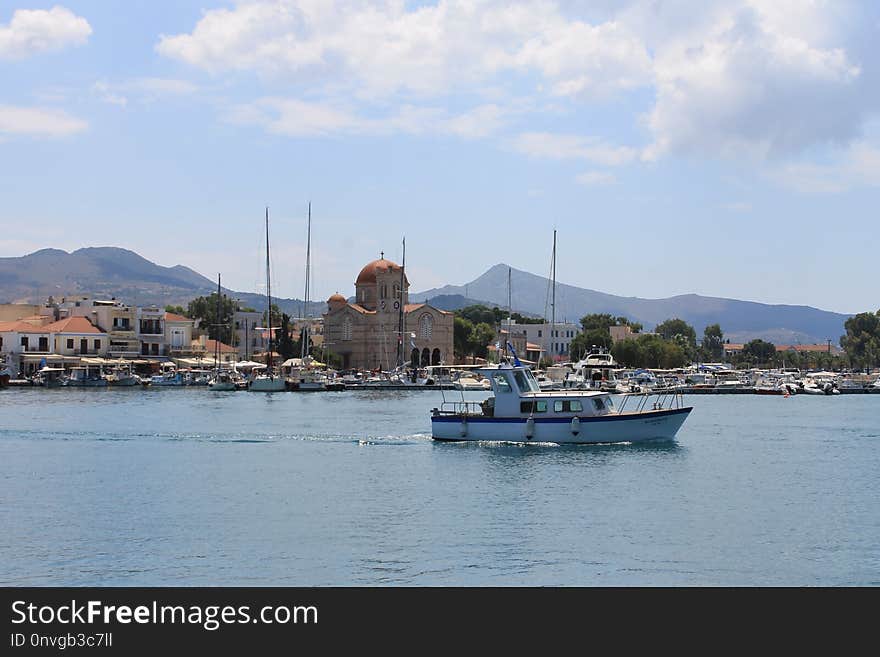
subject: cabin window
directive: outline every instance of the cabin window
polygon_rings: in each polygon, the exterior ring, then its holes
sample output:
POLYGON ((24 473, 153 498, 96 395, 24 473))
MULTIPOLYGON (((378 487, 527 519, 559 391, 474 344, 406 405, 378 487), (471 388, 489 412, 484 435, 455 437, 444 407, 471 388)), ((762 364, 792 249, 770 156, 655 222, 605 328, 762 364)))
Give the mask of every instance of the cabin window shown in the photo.
POLYGON ((527 392, 531 390, 522 371, 514 371, 514 378, 518 387, 521 392, 527 392))
POLYGON ((593 401, 592 399, 595 410, 599 411, 603 411, 606 408, 603 399, 599 398, 594 398, 593 401))
POLYGON ((532 401, 522 401, 520 405, 522 413, 546 413, 548 409, 547 402, 545 401, 532 401))
POLYGON ((554 412, 560 413, 581 412, 583 409, 581 402, 578 400, 560 400, 554 402, 554 412))
POLYGON ((511 392, 511 387, 505 375, 501 373, 497 373, 493 375, 493 379, 495 383, 496 390, 500 392, 511 392))

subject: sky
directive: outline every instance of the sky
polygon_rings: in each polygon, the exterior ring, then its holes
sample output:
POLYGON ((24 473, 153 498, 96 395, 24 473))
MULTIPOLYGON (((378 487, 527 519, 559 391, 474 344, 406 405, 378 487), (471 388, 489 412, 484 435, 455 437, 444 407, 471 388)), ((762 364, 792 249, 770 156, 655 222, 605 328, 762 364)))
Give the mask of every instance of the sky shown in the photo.
POLYGON ((184 264, 234 290, 263 290, 263 216, 269 206, 274 295, 303 296, 307 207, 312 203, 312 299, 352 293, 359 268, 380 254, 399 262, 405 235, 407 273, 414 290, 468 282, 499 261, 544 276, 550 272, 553 229, 558 231, 557 281, 614 294, 654 298, 691 293, 856 312, 880 308, 878 257, 880 242, 880 6, 875 2, 768 0, 684 1, 444 0, 439 2, 300 0, 65 0, 61 3, 1 0, 0 13, 0 256, 19 256, 45 247, 122 246, 162 265, 184 264))

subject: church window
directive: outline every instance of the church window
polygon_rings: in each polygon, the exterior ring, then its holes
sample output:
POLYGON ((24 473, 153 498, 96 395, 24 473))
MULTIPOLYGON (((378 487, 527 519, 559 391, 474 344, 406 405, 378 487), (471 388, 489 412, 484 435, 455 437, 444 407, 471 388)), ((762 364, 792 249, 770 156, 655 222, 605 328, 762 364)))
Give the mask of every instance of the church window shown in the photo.
POLYGON ((351 317, 347 316, 343 318, 342 329, 342 340, 348 341, 352 339, 352 322, 351 317))
POLYGON ((433 324, 433 317, 429 314, 426 313, 421 316, 419 323, 419 327, 420 337, 424 340, 432 340, 433 324))

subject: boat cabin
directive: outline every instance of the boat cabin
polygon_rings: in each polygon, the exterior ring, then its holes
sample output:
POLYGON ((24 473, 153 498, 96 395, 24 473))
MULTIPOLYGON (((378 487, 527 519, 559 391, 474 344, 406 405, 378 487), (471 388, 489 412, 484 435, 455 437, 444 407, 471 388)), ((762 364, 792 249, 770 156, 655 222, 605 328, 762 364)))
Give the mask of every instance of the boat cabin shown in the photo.
POLYGON ((491 417, 520 417, 556 416, 560 417, 589 416, 596 416, 614 413, 614 404, 609 394, 596 391, 542 390, 532 371, 525 367, 515 367, 503 364, 496 367, 479 369, 478 372, 490 381, 493 396, 480 404, 482 414, 491 417))

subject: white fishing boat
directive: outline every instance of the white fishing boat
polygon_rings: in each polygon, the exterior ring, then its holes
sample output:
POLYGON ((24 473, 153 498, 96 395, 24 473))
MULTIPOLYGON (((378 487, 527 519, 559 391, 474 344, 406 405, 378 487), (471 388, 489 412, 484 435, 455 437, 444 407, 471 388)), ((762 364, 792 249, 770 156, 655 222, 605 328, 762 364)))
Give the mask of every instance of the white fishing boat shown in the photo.
POLYGON ((97 367, 87 366, 76 367, 71 369, 70 377, 67 381, 66 385, 70 387, 107 387, 108 381, 102 376, 100 366, 97 367))
POLYGON ((67 384, 67 380, 64 368, 60 367, 43 366, 38 372, 34 380, 35 385, 40 385, 44 387, 51 388, 61 387, 67 384))
POLYGON ((130 363, 117 363, 112 370, 103 376, 107 381, 109 386, 118 387, 132 387, 140 385, 141 381, 140 377, 132 371, 132 367, 130 363))
POLYGON ((271 288, 270 265, 269 236, 268 208, 266 208, 265 226, 266 230, 266 276, 267 290, 266 325, 265 329, 268 333, 268 348, 266 354, 266 368, 263 373, 255 375, 249 383, 248 390, 256 392, 278 392, 286 390, 286 382, 284 377, 274 372, 272 363, 273 347, 273 331, 278 327, 272 327, 271 314, 271 288))
POLYGON ((162 373, 163 374, 153 375, 149 380, 149 386, 168 387, 183 387, 186 383, 183 375, 179 370, 169 369, 162 373))
POLYGON ((640 396, 633 410, 625 410, 628 399, 623 400, 621 408, 616 408, 610 394, 605 392, 569 390, 557 391, 542 391, 530 370, 520 365, 503 364, 481 369, 477 372, 489 379, 493 395, 483 402, 460 401, 446 402, 432 410, 432 438, 445 441, 546 442, 564 444, 577 444, 638 442, 673 439, 692 409, 683 405, 679 394, 661 395, 648 407, 649 395, 640 396))

